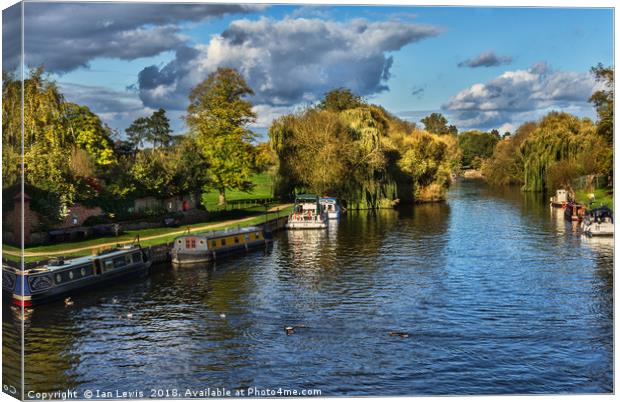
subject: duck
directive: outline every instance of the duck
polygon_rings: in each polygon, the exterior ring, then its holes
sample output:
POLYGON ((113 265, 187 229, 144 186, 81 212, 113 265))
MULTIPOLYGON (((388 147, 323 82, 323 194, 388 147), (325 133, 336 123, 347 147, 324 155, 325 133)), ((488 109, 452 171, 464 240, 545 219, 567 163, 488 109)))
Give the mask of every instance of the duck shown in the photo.
POLYGON ((226 317, 226 314, 225 313, 221 313, 220 315, 219 313, 219 317, 223 319, 227 318, 226 317))
POLYGON ((390 337, 391 336, 398 336, 402 338, 408 338, 409 336, 409 334, 405 332, 393 331, 388 333, 390 337))
POLYGON ((284 329, 287 335, 290 335, 294 333, 295 329, 295 327, 291 326, 285 326, 284 329))
POLYGON ((73 306, 74 305, 74 301, 69 297, 65 298, 64 301, 65 307, 73 306))
POLYGON ((132 313, 127 313, 126 317, 129 319, 132 319, 133 315, 132 313))
POLYGON ((116 296, 115 295, 112 299, 112 303, 117 304, 119 302, 119 298, 116 296))

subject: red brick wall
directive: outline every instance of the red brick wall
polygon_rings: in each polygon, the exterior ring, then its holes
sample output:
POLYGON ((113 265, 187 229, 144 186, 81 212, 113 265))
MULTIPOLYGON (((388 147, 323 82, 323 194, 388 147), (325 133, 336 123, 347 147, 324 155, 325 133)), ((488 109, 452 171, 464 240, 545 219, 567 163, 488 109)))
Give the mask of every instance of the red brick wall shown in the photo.
POLYGON ((85 220, 92 216, 102 215, 103 211, 100 207, 89 208, 84 206, 80 204, 77 204, 70 208, 68 214, 60 225, 56 226, 58 228, 66 228, 73 227, 82 226, 85 220), (74 223, 74 218, 78 221, 74 223))

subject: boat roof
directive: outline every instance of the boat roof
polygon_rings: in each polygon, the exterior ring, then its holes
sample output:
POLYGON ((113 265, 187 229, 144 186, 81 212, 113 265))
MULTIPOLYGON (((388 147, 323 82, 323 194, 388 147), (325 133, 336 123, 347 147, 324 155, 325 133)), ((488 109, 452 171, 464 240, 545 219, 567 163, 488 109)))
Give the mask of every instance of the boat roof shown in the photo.
POLYGON ((320 201, 337 201, 337 198, 335 197, 320 197, 320 201))
POLYGON ((596 217, 601 217, 608 216, 613 218, 613 211, 608 207, 604 205, 593 209, 588 212, 588 214, 593 216, 596 217))
POLYGON ((175 238, 175 240, 184 238, 189 237, 203 237, 207 239, 216 238, 227 236, 250 233, 252 232, 261 231, 262 229, 256 226, 248 226, 248 227, 228 229, 214 231, 195 233, 194 234, 190 233, 180 236, 175 238))
POLYGON ((316 201, 318 198, 318 196, 314 194, 306 193, 308 194, 300 194, 296 196, 296 200, 309 200, 316 201))

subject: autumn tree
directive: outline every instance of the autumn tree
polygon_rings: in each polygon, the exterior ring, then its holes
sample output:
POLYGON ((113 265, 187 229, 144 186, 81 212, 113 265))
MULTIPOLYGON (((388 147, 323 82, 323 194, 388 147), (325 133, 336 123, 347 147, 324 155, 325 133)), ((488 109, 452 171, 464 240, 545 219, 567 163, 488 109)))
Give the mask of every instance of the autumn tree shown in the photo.
POLYGON ((448 126, 448 121, 442 114, 438 113, 433 113, 420 120, 424 125, 425 130, 431 133, 443 135, 446 134, 457 135, 458 131, 456 127, 452 125, 448 126))
POLYGON ((219 205, 226 205, 226 191, 231 189, 250 190, 252 186, 250 179, 253 169, 253 149, 251 143, 255 136, 248 128, 249 124, 255 121, 256 116, 252 109, 252 104, 243 98, 254 93, 243 78, 236 70, 229 68, 219 68, 192 90, 189 97, 190 101, 187 111, 186 121, 195 139, 199 150, 209 165, 208 175, 209 181, 208 187, 219 191, 219 205))
POLYGON ((330 91, 325 94, 323 99, 319 103, 317 108, 334 112, 339 112, 344 110, 357 108, 364 105, 364 102, 362 98, 354 93, 349 88, 340 87, 330 91))

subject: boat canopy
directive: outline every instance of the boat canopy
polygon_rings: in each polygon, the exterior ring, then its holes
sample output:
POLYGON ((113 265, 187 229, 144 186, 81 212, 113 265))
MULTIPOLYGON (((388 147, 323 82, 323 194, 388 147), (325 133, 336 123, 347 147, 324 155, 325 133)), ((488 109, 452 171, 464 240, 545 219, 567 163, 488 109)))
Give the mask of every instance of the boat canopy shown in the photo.
POLYGON ((296 201, 311 201, 315 202, 318 201, 318 196, 313 194, 300 194, 296 196, 296 201))
POLYGON ((599 207, 595 208, 588 212, 588 215, 592 216, 595 219, 601 219, 609 217, 613 222, 613 211, 608 207, 604 205, 599 207))

